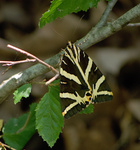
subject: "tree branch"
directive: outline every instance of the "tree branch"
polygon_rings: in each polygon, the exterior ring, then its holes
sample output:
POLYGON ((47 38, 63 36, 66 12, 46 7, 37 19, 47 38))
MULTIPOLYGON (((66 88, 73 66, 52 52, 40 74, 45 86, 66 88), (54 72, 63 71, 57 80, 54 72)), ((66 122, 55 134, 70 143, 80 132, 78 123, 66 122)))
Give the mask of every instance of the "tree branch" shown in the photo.
MULTIPOLYGON (((92 28, 90 32, 84 37, 75 43, 80 46, 80 48, 84 50, 94 44, 106 38, 120 30, 128 24, 131 20, 137 18, 139 15, 140 17, 140 4, 139 4, 127 12, 122 16, 116 20, 111 23, 110 23, 103 27, 97 28, 92 28)), ((4 101, 9 94, 22 85, 39 76, 46 73, 47 72, 51 70, 49 69, 43 65, 39 64, 38 64, 29 68, 24 71, 14 75, 7 80, 3 81, 0 86, 0 103, 4 101)), ((49 64, 55 68, 58 67, 58 63, 60 60, 60 55, 63 53, 58 53, 58 54, 46 60, 45 62, 49 64)))
POLYGON ((80 40, 76 42, 76 46, 77 45, 82 49, 84 50, 93 45, 99 42, 112 35, 123 28, 124 27, 134 19, 138 17, 139 15, 140 17, 140 4, 138 4, 116 20, 110 23, 105 26, 99 28, 93 27, 89 33, 81 39, 80 40))
MULTIPOLYGON (((0 84, 0 103, 1 103, 7 98, 10 93, 11 93, 16 89, 22 85, 29 82, 30 81, 35 78, 50 71, 51 70, 47 67, 41 64, 36 64, 38 65, 35 65, 29 68, 22 72, 20 72, 14 75, 8 79, 4 81, 0 84)), ((45 62, 49 64, 55 68, 59 67, 58 66, 58 61, 60 57, 60 53, 46 60, 45 62)))
POLYGON ((107 6, 103 14, 100 19, 100 20, 95 27, 98 28, 103 27, 105 25, 108 18, 109 14, 112 10, 112 9, 116 3, 118 1, 116 0, 112 0, 110 1, 109 1, 107 6))

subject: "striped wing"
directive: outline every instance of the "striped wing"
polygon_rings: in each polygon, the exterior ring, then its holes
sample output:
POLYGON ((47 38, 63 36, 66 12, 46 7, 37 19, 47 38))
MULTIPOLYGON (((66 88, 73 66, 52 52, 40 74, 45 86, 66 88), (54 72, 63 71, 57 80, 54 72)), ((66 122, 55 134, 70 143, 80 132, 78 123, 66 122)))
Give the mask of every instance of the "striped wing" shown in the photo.
POLYGON ((60 94, 62 109, 62 113, 65 118, 68 118, 72 116, 86 107, 91 103, 102 102, 107 101, 112 99, 113 95, 105 79, 105 77, 100 71, 89 56, 78 47, 73 44, 69 42, 62 59, 60 70, 60 94))

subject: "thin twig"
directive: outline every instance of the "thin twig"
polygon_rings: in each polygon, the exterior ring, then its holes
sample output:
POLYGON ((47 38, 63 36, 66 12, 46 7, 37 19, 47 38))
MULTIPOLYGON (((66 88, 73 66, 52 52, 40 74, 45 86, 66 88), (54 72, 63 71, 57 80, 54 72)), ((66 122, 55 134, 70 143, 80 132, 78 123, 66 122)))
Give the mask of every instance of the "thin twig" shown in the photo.
POLYGON ((13 67, 11 66, 7 67, 2 73, 2 75, 3 75, 13 67))
MULTIPOLYGON (((84 37, 78 41, 77 40, 76 44, 81 43, 89 36, 89 41, 79 47, 84 50, 98 42, 104 39, 120 30, 124 27, 130 22, 134 19, 140 16, 140 4, 138 4, 138 5, 134 7, 127 12, 116 20, 107 25, 103 27, 98 30, 93 34, 92 30, 84 37)), ((11 92, 16 89, 20 86, 43 74, 48 72, 49 70, 49 69, 42 65, 38 64, 35 65, 27 69, 21 73, 18 73, 14 75, 8 79, 4 81, 0 84, 0 103, 2 103, 11 92)), ((51 64, 52 66, 57 67, 58 67, 57 65, 60 59, 61 53, 59 53, 54 56, 46 60, 46 62, 51 64)))
POLYGON ((5 146, 6 147, 8 147, 6 148, 13 150, 17 150, 1 142, 0 143, 0 144, 2 147, 3 148, 6 150, 5 146))
POLYGON ((54 81, 59 75, 59 73, 56 69, 40 59, 32 54, 29 53, 25 51, 14 46, 8 44, 7 47, 14 49, 14 50, 24 54, 30 57, 35 58, 33 59, 29 59, 27 58, 26 60, 16 61, 0 61, 0 63, 6 63, 2 65, 5 66, 9 66, 20 63, 29 62, 35 62, 36 60, 40 63, 46 66, 51 69, 52 69, 52 71, 56 72, 56 75, 50 79, 50 80, 45 83, 45 85, 47 85, 54 81))
MULTIPOLYGON (((117 1, 118 0, 110 0, 108 3, 108 4, 104 12, 96 26, 91 29, 92 33, 96 32, 97 30, 105 25, 107 21, 107 19, 109 15, 109 14, 113 8, 117 1)), ((77 47, 78 46, 82 46, 82 44, 88 41, 89 41, 90 37, 90 34, 88 34, 83 38, 81 38, 85 40, 80 40, 76 42, 77 47)))
POLYGON ((45 85, 47 85, 54 81, 56 79, 58 79, 56 78, 60 75, 58 74, 56 74, 56 75, 46 82, 45 85))
POLYGON ((14 61, 0 61, 0 63, 4 64, 1 66, 11 66, 17 64, 29 62, 35 62, 37 60, 35 59, 29 59, 27 58, 26 60, 14 61))
POLYGON ((140 23, 130 23, 126 26, 133 27, 135 27, 140 26, 140 23))
POLYGON ((6 46, 8 47, 15 50, 16 51, 17 51, 26 55, 35 59, 40 63, 46 66, 52 70, 53 71, 57 73, 58 75, 59 72, 53 67, 43 61, 37 57, 32 54, 30 54, 30 53, 16 47, 9 44, 6 46))
POLYGON ((113 8, 117 1, 118 0, 110 0, 108 3, 108 4, 103 14, 100 19, 100 20, 95 27, 99 27, 97 28, 103 27, 106 23, 108 17, 113 8))
POLYGON ((140 16, 140 4, 138 4, 138 5, 134 7, 128 11, 123 15, 119 17, 119 18, 112 22, 111 22, 105 26, 98 28, 93 28, 89 31, 87 35, 82 38, 78 41, 77 40, 76 45, 80 45, 78 46, 83 50, 84 50, 93 45, 103 40, 111 35, 112 35, 123 28, 124 27, 130 22, 131 22, 133 18, 134 19, 140 16), (86 44, 83 44, 84 43, 86 44))

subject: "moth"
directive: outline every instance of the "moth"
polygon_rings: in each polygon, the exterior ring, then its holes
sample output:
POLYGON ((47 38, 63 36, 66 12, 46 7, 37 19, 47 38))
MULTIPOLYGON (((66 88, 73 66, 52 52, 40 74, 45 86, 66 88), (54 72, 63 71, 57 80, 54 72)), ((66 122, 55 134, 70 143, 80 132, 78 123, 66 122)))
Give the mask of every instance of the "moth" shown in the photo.
POLYGON ((112 99, 113 98, 113 94, 105 78, 105 77, 98 68, 90 57, 76 45, 71 43, 72 42, 68 42, 68 44, 65 50, 65 52, 62 58, 60 68, 60 95, 62 107, 62 113, 65 118, 67 118, 71 117, 78 112, 79 112, 85 108, 90 104, 92 103, 92 104, 100 102, 104 102, 112 99))

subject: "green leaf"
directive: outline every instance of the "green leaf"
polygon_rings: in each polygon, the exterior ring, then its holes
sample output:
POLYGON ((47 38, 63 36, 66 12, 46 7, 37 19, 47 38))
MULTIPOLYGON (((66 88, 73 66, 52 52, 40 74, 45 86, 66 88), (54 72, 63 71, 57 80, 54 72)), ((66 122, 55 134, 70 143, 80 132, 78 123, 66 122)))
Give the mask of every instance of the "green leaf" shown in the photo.
POLYGON ((60 102, 59 91, 60 93, 59 83, 60 82, 56 81, 54 82, 53 82, 52 86, 49 86, 49 92, 45 94, 39 103, 36 109, 36 129, 37 129, 39 134, 43 139, 43 140, 47 142, 50 147, 52 147, 55 143, 58 138, 59 138, 59 134, 61 133, 61 128, 63 127, 64 123, 64 119, 62 115, 60 102))
POLYGON ((19 88, 13 93, 14 95, 14 104, 18 103, 19 101, 20 103, 21 98, 24 97, 26 98, 29 97, 29 96, 31 92, 31 84, 26 84, 24 85, 19 88))
POLYGON ((1 118, 0 120, 0 131, 1 131, 3 124, 3 120, 1 118))
POLYGON ((36 105, 34 102, 30 107, 30 112, 23 115, 16 119, 17 118, 10 119, 4 126, 2 132, 3 130, 3 136, 2 136, 5 142, 5 143, 14 148, 18 150, 21 150, 32 136, 35 132, 35 111, 36 105))
POLYGON ((80 112, 78 113, 83 114, 88 114, 93 113, 94 106, 92 105, 94 104, 90 104, 90 105, 80 112))
POLYGON ((50 3, 52 3, 48 11, 45 12, 42 16, 40 21, 39 26, 42 27, 47 23, 49 23, 53 21, 54 20, 59 17, 61 18, 66 15, 74 12, 75 13, 76 13, 82 10, 85 11, 86 11, 90 8, 92 7, 96 7, 98 3, 101 0, 54 0, 50 3))

